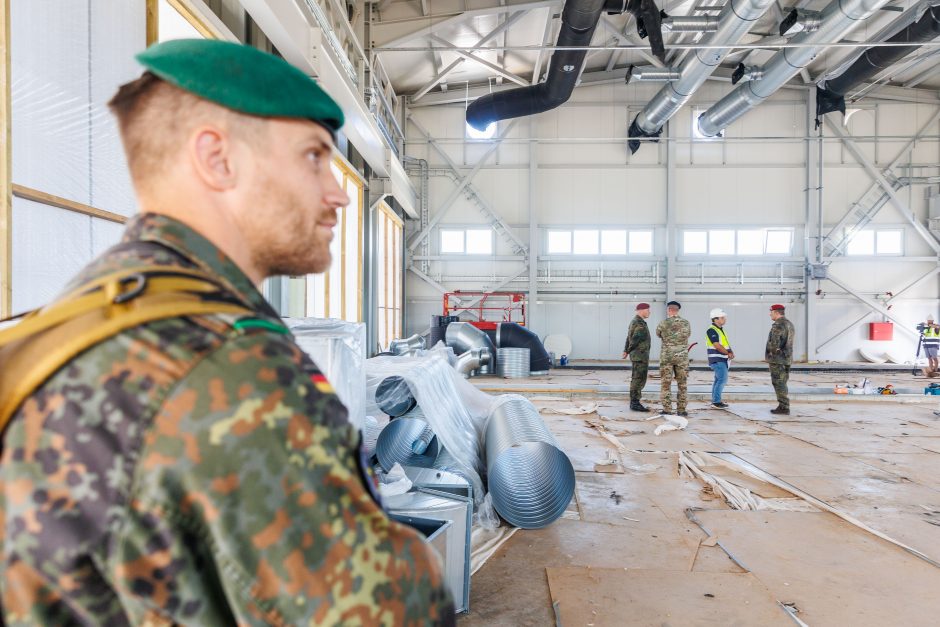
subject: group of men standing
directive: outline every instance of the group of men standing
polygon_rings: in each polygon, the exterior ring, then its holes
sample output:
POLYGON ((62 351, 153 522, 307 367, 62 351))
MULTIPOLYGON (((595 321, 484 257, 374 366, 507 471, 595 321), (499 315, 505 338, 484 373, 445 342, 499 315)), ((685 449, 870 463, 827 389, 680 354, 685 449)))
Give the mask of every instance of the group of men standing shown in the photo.
MULTIPOLYGON (((676 414, 687 417, 687 385, 691 328, 690 323, 679 315, 681 304, 676 301, 669 301, 666 306, 666 318, 656 326, 656 335, 661 339, 660 367, 661 381, 660 398, 663 413, 673 414, 671 387, 674 378, 677 385, 676 414)), ((785 306, 776 303, 770 307, 770 316, 773 322, 766 345, 765 355, 778 403, 772 414, 789 414, 788 382, 795 333, 793 325, 785 316, 785 306)), ((641 403, 642 391, 647 381, 651 346, 651 335, 646 321, 650 315, 650 304, 640 302, 636 307, 636 314, 629 327, 622 358, 630 358, 632 366, 630 393, 630 410, 646 412, 651 411, 641 403)), ((728 316, 720 307, 710 311, 711 324, 706 331, 707 354, 709 366, 715 373, 711 396, 712 405, 717 408, 729 407, 722 400, 722 392, 727 381, 730 362, 736 358, 724 328, 728 316)))

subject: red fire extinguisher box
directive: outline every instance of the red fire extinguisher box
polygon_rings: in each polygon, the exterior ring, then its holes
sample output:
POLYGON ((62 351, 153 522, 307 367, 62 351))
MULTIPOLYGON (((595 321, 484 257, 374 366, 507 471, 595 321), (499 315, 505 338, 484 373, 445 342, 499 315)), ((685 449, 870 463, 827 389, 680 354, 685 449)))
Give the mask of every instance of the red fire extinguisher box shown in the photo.
POLYGON ((871 322, 869 330, 869 340, 880 341, 889 341, 893 339, 893 323, 889 322, 871 322))

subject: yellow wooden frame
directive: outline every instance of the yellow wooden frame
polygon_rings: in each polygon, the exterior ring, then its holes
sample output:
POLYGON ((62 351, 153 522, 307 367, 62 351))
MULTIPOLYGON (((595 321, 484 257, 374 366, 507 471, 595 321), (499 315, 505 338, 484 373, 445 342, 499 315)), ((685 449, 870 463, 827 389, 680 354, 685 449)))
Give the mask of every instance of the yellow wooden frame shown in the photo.
POLYGON ((73 212, 122 224, 126 223, 128 218, 123 215, 100 209, 81 203, 14 183, 12 190, 14 196, 46 205, 68 210, 73 212))
MULTIPOLYGON (((220 32, 197 11, 192 6, 187 0, 164 0, 175 10, 203 36, 208 39, 226 39, 225 34, 220 32)), ((147 46, 159 42, 159 0, 146 0, 146 20, 147 46)))
MULTIPOLYGON (((338 181, 341 187, 345 190, 347 181, 352 180, 358 192, 357 213, 357 238, 360 248, 357 258, 357 302, 356 321, 362 322, 363 276, 362 270, 363 246, 363 203, 365 182, 361 175, 344 159, 339 155, 335 155, 332 162, 342 173, 342 180, 338 181)), ((340 317, 346 320, 346 287, 347 265, 346 235, 348 207, 343 208, 340 226, 341 248, 340 257, 340 281, 343 292, 340 301, 340 317)), ((324 315, 330 318, 330 284, 331 272, 327 271, 324 275, 325 288, 324 293, 324 315)))
POLYGON ((0 134, 3 144, 0 150, 0 317, 9 317, 12 313, 12 120, 11 51, 10 6, 12 0, 0 0, 0 134))
POLYGON ((400 336, 402 330, 395 322, 395 317, 393 312, 391 322, 394 329, 390 328, 389 317, 389 312, 399 311, 399 324, 403 313, 402 291, 403 272, 399 271, 395 273, 391 282, 389 272, 391 268, 397 268, 403 240, 404 223, 400 217, 395 214, 384 200, 377 205, 382 219, 387 220, 396 228, 397 234, 393 243, 392 238, 393 229, 386 225, 383 227, 385 238, 384 257, 381 261, 383 265, 384 279, 383 309, 385 313, 384 320, 385 335, 389 338, 400 336), (393 299, 389 297, 390 287, 394 292, 393 299))

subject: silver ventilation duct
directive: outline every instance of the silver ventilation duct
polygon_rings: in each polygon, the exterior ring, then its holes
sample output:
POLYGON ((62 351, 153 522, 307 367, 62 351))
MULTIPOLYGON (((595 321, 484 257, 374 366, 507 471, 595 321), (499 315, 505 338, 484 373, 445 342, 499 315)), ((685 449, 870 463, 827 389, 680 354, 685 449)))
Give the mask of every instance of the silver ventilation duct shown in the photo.
POLYGON ((702 16, 670 16, 662 19, 661 27, 663 31, 674 32, 714 32, 718 30, 720 17, 704 15, 702 16))
POLYGON ((534 406, 526 398, 512 396, 500 403, 489 417, 485 431, 485 446, 489 491, 496 511, 511 524, 528 529, 545 527, 562 515, 570 502, 575 488, 575 473, 569 458, 562 452, 534 406))
POLYGON ((679 68, 679 79, 663 87, 637 116, 629 129, 629 147, 634 154, 639 148, 641 142, 634 137, 658 137, 664 124, 686 103, 731 50, 731 46, 737 43, 751 28, 756 20, 760 18, 775 0, 730 0, 724 7, 717 18, 719 27, 703 41, 703 45, 718 45, 729 44, 728 48, 696 50, 693 55, 688 55, 679 68))
POLYGON ((380 464, 385 471, 390 471, 396 462, 404 466, 433 467, 441 448, 438 438, 434 435, 420 410, 416 409, 406 415, 392 420, 379 434, 376 445, 376 455, 380 464))
POLYGON ((819 29, 813 32, 804 32, 792 39, 792 43, 821 45, 795 48, 786 48, 776 53, 764 67, 762 80, 743 83, 700 116, 698 122, 700 132, 706 136, 715 136, 745 113, 761 103, 774 93, 815 58, 825 43, 839 41, 873 13, 888 2, 885 0, 834 0, 821 12, 819 29))
POLYGON ((460 374, 467 378, 471 375, 471 372, 480 368, 485 365, 489 365, 493 356, 487 347, 481 347, 472 349, 462 354, 458 357, 454 367, 460 374))
POLYGON ((496 371, 497 352, 495 344, 485 332, 467 322, 451 322, 447 327, 445 333, 445 343, 454 350, 455 354, 462 355, 474 349, 487 348, 491 356, 489 362, 480 366, 478 374, 490 374, 496 371))
POLYGON ((680 76, 679 70, 670 67, 662 68, 651 66, 646 66, 640 67, 634 66, 630 66, 627 72, 626 79, 626 83, 630 83, 638 81, 645 82, 666 82, 678 80, 680 76))
POLYGON ((416 334, 408 338, 391 340, 389 344, 389 351, 398 355, 413 355, 418 350, 422 350, 426 348, 425 339, 420 335, 416 334))

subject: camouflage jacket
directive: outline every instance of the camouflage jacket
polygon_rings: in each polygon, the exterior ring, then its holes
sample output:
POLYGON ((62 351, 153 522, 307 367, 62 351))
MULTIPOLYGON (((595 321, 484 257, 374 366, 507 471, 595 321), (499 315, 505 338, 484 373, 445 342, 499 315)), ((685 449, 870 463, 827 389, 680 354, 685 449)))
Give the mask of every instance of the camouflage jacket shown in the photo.
POLYGON ((657 336, 661 339, 662 343, 661 348, 661 357, 687 355, 689 340, 691 333, 690 323, 678 315, 674 317, 665 319, 658 324, 656 331, 657 336))
POLYGON ((637 314, 630 324, 624 348, 624 352, 629 354, 631 361, 648 361, 650 356, 651 338, 646 321, 637 314))
POLYGON ((2 609, 6 625, 140 625, 144 624, 253 625, 343 624, 421 625, 453 623, 452 604, 436 559, 416 532, 390 520, 371 497, 362 477, 357 431, 348 423, 346 411, 309 357, 300 350, 263 297, 234 263, 198 233, 169 218, 149 214, 132 219, 122 242, 91 263, 72 285, 127 267, 148 264, 202 268, 223 281, 258 313, 254 324, 242 325, 223 315, 168 319, 137 327, 94 346, 61 369, 21 406, 3 437, 0 491, 2 609))
POLYGON ((790 365, 792 361, 793 351, 793 346, 795 331, 792 323, 783 316, 774 321, 769 334, 765 351, 765 361, 769 363, 790 365))

